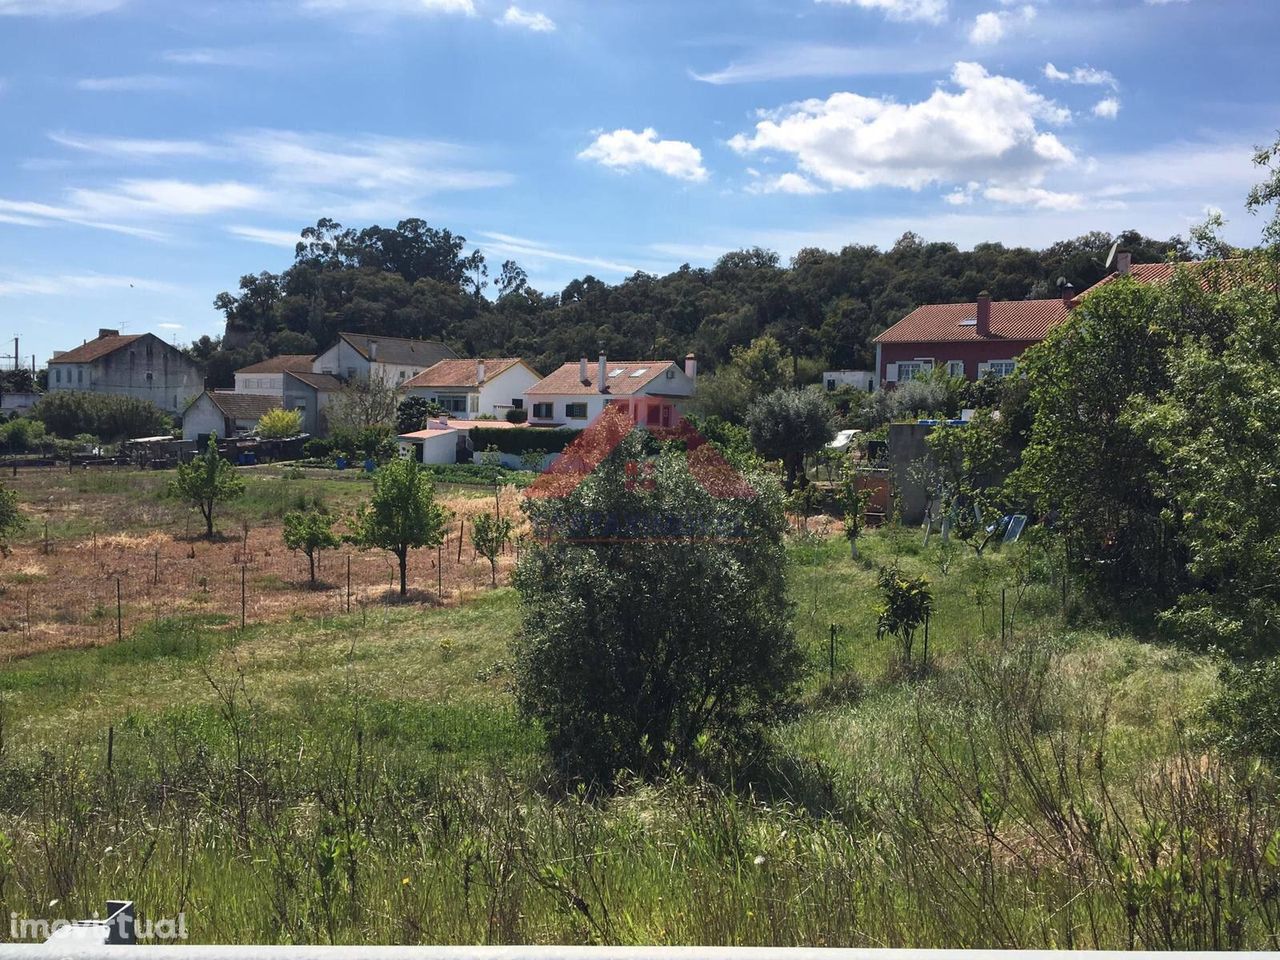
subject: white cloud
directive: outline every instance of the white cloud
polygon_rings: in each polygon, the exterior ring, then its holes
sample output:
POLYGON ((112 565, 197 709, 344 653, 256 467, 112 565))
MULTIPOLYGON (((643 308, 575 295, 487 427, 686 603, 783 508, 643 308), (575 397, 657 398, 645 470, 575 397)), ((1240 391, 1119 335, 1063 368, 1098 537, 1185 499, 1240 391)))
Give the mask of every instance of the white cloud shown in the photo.
POLYGON ((1005 184, 1035 183, 1051 170, 1074 163, 1074 153, 1053 134, 1040 130, 1039 123, 1060 124, 1070 120, 1070 113, 1015 79, 990 74, 978 64, 961 62, 954 66, 951 78, 956 90, 939 89, 922 102, 907 104, 845 92, 763 113, 752 134, 737 134, 729 145, 740 154, 777 153, 793 156, 801 173, 833 189, 862 189, 886 185, 918 189, 932 183, 953 183, 974 180, 1005 184))
POLYGON ((451 14, 473 16, 476 12, 473 0, 303 0, 301 5, 304 10, 319 12, 358 12, 397 15, 451 14))
POLYGON ((845 5, 852 4, 864 9, 873 10, 883 13, 888 19, 898 21, 923 21, 937 24, 944 20, 948 11, 948 0, 816 0, 820 2, 845 5))
POLYGON ((1078 209, 1084 205, 1084 199, 1080 194, 1056 192, 1038 187, 1010 187, 990 186, 983 191, 984 198, 1003 205, 1028 206, 1038 209, 1061 211, 1078 209))
POLYGON ((301 241, 300 231, 275 230, 250 226, 229 226, 226 231, 236 237, 258 243, 294 250, 297 243, 301 241))
POLYGON ((187 82, 180 78, 160 75, 145 74, 120 76, 83 78, 77 81, 75 85, 78 90, 89 92, 146 92, 179 90, 188 86, 187 82))
POLYGON ((1107 97, 1095 104, 1092 111, 1095 116, 1105 119, 1115 119, 1118 115, 1120 108, 1120 102, 1118 98, 1114 97, 1107 97))
POLYGON ((123 290, 132 289, 153 292, 167 292, 175 289, 172 284, 129 276, 87 273, 83 274, 40 275, 4 278, 0 278, 0 296, 49 295, 69 295, 98 293, 107 290, 123 290))
POLYGON ((74 149, 102 155, 121 157, 133 160, 154 160, 167 158, 208 156, 212 151, 209 145, 200 141, 89 137, 78 136, 62 133, 50 133, 49 138, 60 145, 74 149))
POLYGON ((70 189, 67 195, 74 207, 93 217, 130 218, 157 216, 199 216, 256 206, 266 202, 269 195, 260 188, 232 181, 208 183, 197 183, 168 179, 145 180, 131 179, 118 182, 114 190, 70 189))
POLYGON ((129 0, 0 0, 0 16, 24 16, 73 17, 86 16, 113 11, 125 5, 129 0))
POLYGON ((488 238, 489 242, 485 246, 486 250, 499 252, 512 256, 535 260, 571 263, 619 274, 629 275, 637 272, 640 268, 628 264, 594 257, 582 256, 554 249, 540 242, 498 232, 481 231, 481 236, 488 238))
POLYGON ((721 85, 796 78, 877 75, 897 75, 931 73, 952 66, 954 52, 950 47, 939 44, 912 47, 909 55, 889 45, 862 47, 825 44, 800 43, 796 44, 775 44, 741 61, 736 61, 723 68, 703 73, 691 72, 695 80, 715 85, 721 85))
POLYGON ((1064 71, 1058 68, 1052 63, 1045 63, 1044 74, 1046 78, 1054 81, 1067 82, 1079 85, 1090 85, 1109 86, 1114 89, 1119 87, 1114 76, 1107 71, 1097 69, 1087 66, 1079 66, 1069 71, 1064 71))
MULTIPOLYGON (((749 192, 765 194, 772 193, 783 193, 795 195, 811 195, 825 193, 823 189, 804 177, 793 172, 788 172, 776 177, 761 177, 753 182, 748 188, 749 192)), ((748 171, 754 176, 759 177, 757 171, 748 171)))
POLYGON ((556 30, 556 25, 554 21, 543 13, 526 11, 518 6, 513 5, 508 7, 502 17, 496 22, 504 26, 514 26, 536 32, 551 32, 556 30))
POLYGON ((155 325, 161 329, 172 331, 177 331, 185 328, 182 324, 174 322, 159 322, 155 325))
POLYGON ((164 62, 184 66, 251 67, 262 65, 264 59, 262 51, 245 48, 192 48, 165 51, 160 57, 164 62))
POLYGON ((702 162, 702 152, 690 143, 676 140, 660 140, 654 128, 647 128, 640 132, 624 129, 599 134, 593 144, 578 154, 579 158, 594 161, 612 169, 625 170, 646 167, 675 178, 693 182, 706 181, 708 174, 702 162))
POLYGON ((1000 42, 1008 32, 1033 22, 1038 14, 1034 6, 1025 4, 1015 11, 992 11, 979 14, 975 19, 969 31, 969 41, 976 45, 990 45, 1000 42))

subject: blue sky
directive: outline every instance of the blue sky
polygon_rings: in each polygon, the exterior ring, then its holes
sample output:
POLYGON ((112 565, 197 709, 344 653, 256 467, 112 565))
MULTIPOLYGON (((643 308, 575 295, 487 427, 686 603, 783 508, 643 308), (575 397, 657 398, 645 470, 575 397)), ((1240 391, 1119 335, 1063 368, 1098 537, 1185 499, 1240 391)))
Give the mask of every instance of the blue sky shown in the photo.
POLYGON ((0 0, 0 338, 19 335, 26 362, 78 344, 104 325, 186 341, 222 328, 211 299, 247 272, 287 267, 296 230, 326 215, 353 227, 417 216, 462 233, 496 265, 514 257, 544 290, 589 272, 613 282, 638 269, 664 273, 686 261, 706 265, 727 249, 760 243, 788 256, 806 245, 889 244, 905 230, 967 246, 985 240, 1039 245, 1094 229, 1182 233, 1210 207, 1223 210, 1234 242, 1255 242, 1259 223, 1242 211, 1253 145, 1273 139, 1280 122, 1280 74, 1273 62, 1280 4, 1267 0, 519 0, 12 0, 0 0))

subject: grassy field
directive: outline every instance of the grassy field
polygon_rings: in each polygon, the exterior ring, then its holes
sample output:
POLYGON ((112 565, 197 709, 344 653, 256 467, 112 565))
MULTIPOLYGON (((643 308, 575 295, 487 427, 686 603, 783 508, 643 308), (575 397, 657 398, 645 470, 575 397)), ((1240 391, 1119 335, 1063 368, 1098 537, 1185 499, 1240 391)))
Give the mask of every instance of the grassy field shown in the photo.
MULTIPOLYGON (((123 643, 34 655, 6 665, 0 677, 0 908, 31 916, 88 916, 107 896, 135 898, 152 918, 184 913, 194 941, 711 943, 897 946, 1276 947, 1280 837, 1269 776, 1226 765, 1195 737, 1199 708, 1220 682, 1212 659, 1149 643, 1079 607, 1074 584, 1063 583, 1052 545, 1024 544, 981 557, 922 549, 916 531, 885 530, 865 538, 856 561, 841 538, 797 534, 788 551, 794 621, 809 667, 795 714, 735 782, 682 777, 597 799, 559 793, 542 778, 541 733, 516 717, 507 663, 520 609, 511 589, 479 590, 454 607, 371 605, 349 615, 300 614, 240 629, 223 615, 185 613, 137 628, 123 643), (890 638, 876 638, 875 571, 890 562, 930 577, 936 598, 924 676, 904 676, 890 638), (831 677, 831 625, 838 631, 831 677)), ((132 495, 86 477, 85 500, 132 495)))

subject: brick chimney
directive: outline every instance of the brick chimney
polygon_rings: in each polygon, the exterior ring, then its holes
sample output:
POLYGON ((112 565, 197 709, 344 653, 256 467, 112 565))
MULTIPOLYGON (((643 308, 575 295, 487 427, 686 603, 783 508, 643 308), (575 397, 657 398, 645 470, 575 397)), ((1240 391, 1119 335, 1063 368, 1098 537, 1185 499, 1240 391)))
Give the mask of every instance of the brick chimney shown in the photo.
POLYGON ((476 360, 476 367, 477 385, 484 385, 486 378, 486 371, 485 362, 482 358, 476 360))
POLYGON ((977 298, 975 331, 979 337, 986 337, 990 335, 991 295, 984 290, 977 298))
POLYGON ((368 346, 370 361, 376 362, 378 353, 378 342, 375 340, 370 340, 368 346))
POLYGON ((118 329, 101 328, 99 330, 97 339, 103 339, 109 337, 117 337, 120 335, 118 329))
POLYGON ((1116 262, 1116 273, 1121 276, 1125 276, 1129 275, 1132 265, 1132 253, 1123 251, 1117 253, 1116 262))
POLYGON ((1073 284, 1066 282, 1061 289, 1062 301, 1064 305, 1069 308, 1073 306, 1075 294, 1075 289, 1073 284))
POLYGON ((598 365, 598 379, 597 388, 600 393, 604 393, 608 391, 607 375, 607 358, 605 352, 602 351, 599 356, 598 365))
POLYGON ((589 383, 588 368, 588 359, 584 356, 580 359, 579 372, 579 380, 584 384, 589 383))
POLYGON ((695 354, 689 353, 685 357, 684 372, 688 378, 696 382, 697 374, 697 360, 695 354))

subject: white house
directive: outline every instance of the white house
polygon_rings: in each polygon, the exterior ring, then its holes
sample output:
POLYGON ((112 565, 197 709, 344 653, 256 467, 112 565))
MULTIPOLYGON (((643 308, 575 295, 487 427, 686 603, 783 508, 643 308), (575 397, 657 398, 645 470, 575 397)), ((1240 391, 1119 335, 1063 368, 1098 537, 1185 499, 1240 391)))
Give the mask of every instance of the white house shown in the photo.
POLYGON ((874 392, 877 380, 875 371, 847 370, 823 372, 823 385, 826 391, 833 391, 842 386, 850 386, 857 390, 864 392, 874 392))
POLYGON ((402 435, 398 437, 400 455, 404 458, 413 459, 425 464, 452 464, 457 462, 458 445, 460 438, 460 430, 450 425, 444 417, 439 420, 429 422, 423 430, 402 435))
POLYGON ((203 391, 183 412, 183 439, 206 443, 210 434, 216 434, 220 439, 234 437, 251 431, 263 414, 270 410, 281 408, 283 404, 280 397, 237 393, 232 391, 203 391))
POLYGON ((385 383, 398 386, 442 360, 457 359, 457 354, 442 342, 340 333, 337 342, 314 359, 311 365, 312 373, 332 375, 344 380, 365 380, 376 377, 385 383))
POLYGON ((235 371, 235 392, 246 394, 283 396, 284 392, 286 372, 311 373, 315 357, 311 355, 280 355, 235 371))
POLYGON ((178 349, 153 334, 120 335, 118 330, 100 329, 97 337, 71 350, 56 352, 48 365, 47 392, 71 391, 121 395, 149 401, 169 413, 177 414, 204 388, 199 368, 178 349))
POLYGON ((540 375, 519 358, 484 359, 472 360, 443 360, 405 382, 402 389, 406 397, 419 396, 439 404, 449 414, 474 418, 484 413, 502 420, 509 410, 524 408, 524 393, 540 381, 540 375))
POLYGON ((687 355, 683 370, 676 362, 663 360, 612 362, 602 353, 594 365, 584 357, 577 363, 566 364, 527 390, 525 396, 530 425, 585 426, 609 405, 622 406, 636 424, 671 428, 696 390, 697 362, 693 354, 687 355))

